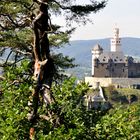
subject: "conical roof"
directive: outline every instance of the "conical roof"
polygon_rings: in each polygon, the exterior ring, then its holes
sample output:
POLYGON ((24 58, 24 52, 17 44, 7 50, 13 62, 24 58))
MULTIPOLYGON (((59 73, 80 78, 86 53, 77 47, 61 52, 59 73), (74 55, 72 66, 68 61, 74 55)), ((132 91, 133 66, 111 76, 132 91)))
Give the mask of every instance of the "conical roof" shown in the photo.
POLYGON ((96 44, 92 50, 95 51, 100 51, 104 49, 98 44, 96 44))

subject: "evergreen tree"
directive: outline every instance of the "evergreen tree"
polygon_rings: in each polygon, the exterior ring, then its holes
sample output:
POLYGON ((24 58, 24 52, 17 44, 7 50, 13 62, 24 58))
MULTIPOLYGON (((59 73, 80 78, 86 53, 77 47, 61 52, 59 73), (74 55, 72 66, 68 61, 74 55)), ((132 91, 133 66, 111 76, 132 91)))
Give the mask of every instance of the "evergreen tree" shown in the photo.
MULTIPOLYGON (((83 121, 82 122, 83 117, 82 114, 85 114, 85 118, 86 117, 93 119, 93 114, 88 113, 85 108, 82 107, 82 103, 81 97, 84 95, 86 87, 79 89, 76 87, 74 81, 71 83, 67 83, 64 87, 64 92, 63 89, 63 85, 51 91, 55 92, 54 99, 55 101, 48 105, 47 108, 48 114, 37 116, 37 111, 42 114, 46 111, 46 107, 42 106, 42 110, 38 110, 38 106, 42 103, 40 95, 38 94, 39 90, 41 93, 43 83, 37 83, 37 86, 33 87, 33 82, 30 75, 31 71, 31 64, 23 61, 17 65, 17 63, 22 59, 27 59, 31 61, 34 56, 36 59, 36 54, 32 55, 34 45, 33 40, 34 40, 32 28, 35 32, 35 19, 37 15, 39 7, 37 0, 32 1, 30 0, 18 1, 20 0, 9 1, 1 0, 0 11, 1 22, 0 25, 0 40, 1 52, 3 52, 3 48, 8 47, 11 49, 5 63, 6 65, 11 54, 14 59, 14 62, 9 64, 12 68, 5 68, 5 76, 6 80, 3 78, 1 94, 4 94, 1 100, 2 105, 8 112, 2 112, 0 118, 1 122, 6 121, 0 125, 6 129, 0 132, 1 136, 0 135, 1 139, 13 139, 14 136, 17 139, 24 139, 29 137, 27 131, 30 127, 30 139, 33 139, 34 135, 37 138, 43 138, 45 137, 49 139, 52 137, 51 133, 56 134, 56 139, 68 139, 72 138, 79 139, 83 137, 88 139, 86 132, 89 125, 84 125, 81 123, 88 123, 83 121), (25 115, 29 109, 26 97, 29 97, 30 89, 34 88, 33 99, 33 112, 32 117, 30 122, 27 121, 25 115), (62 132, 66 132, 66 136, 60 136, 59 138, 59 133, 64 133, 62 132), (5 132, 8 132, 12 135, 5 135, 5 132), (15 103, 19 101, 21 102, 16 105, 15 107, 15 103), (19 116, 19 120, 15 120, 17 116, 19 116), (53 116, 48 119, 49 115, 53 116), (59 126, 59 129, 54 129, 59 126), (8 102, 11 100, 11 104, 8 102), (81 127, 83 129, 77 129, 81 127), (71 129, 75 128, 74 131, 71 129), (36 130, 34 133, 34 128, 36 130), (31 25, 34 23, 34 26, 31 25), (25 83, 26 80, 27 86, 25 83), (67 90, 67 86, 69 87, 67 90), (27 90, 26 88, 30 88, 27 90), (16 129, 14 128, 19 127, 16 129)), ((70 28, 64 32, 61 31, 61 27, 58 25, 54 25, 50 23, 49 27, 51 31, 47 37, 43 33, 41 39, 43 40, 45 36, 45 44, 48 43, 48 47, 56 48, 63 46, 63 44, 68 43, 70 35, 74 30, 72 26, 72 22, 82 23, 86 24, 90 19, 88 19, 88 15, 93 12, 94 13, 105 7, 106 3, 107 2, 103 1, 99 2, 91 0, 91 4, 81 5, 76 5, 73 0, 70 1, 66 0, 62 0, 58 1, 54 0, 44 0, 43 3, 47 1, 48 10, 51 15, 59 16, 61 15, 65 17, 67 26, 70 28)), ((68 57, 65 57, 61 54, 51 54, 55 67, 58 73, 60 68, 66 68, 75 66, 72 63, 73 59, 69 59, 68 57)), ((52 62, 50 63, 47 62, 45 71, 46 73, 43 77, 49 76, 49 80, 52 79, 51 70, 52 72, 52 62)), ((50 59, 50 55, 49 52, 46 56, 49 61, 50 59)), ((39 35, 40 37, 40 32, 37 36, 35 33, 35 39, 39 35)), ((47 12, 48 20, 50 17, 47 12)), ((49 97, 51 94, 49 88, 49 97)), ((45 26, 42 26, 44 31, 45 26)), ((46 53, 46 51, 44 52, 43 51, 40 53, 46 53)), ((45 87, 48 93, 48 88, 45 87)), ((40 5, 40 12, 42 10, 40 5)), ((58 74, 55 76, 58 78, 58 74)))
MULTIPOLYGON (((25 0, 21 1, 17 0, 11 0, 5 1, 7 0, 1 0, 0 3, 0 44, 1 52, 3 52, 3 48, 6 47, 10 47, 12 52, 15 52, 13 53, 9 53, 9 55, 13 54, 13 56, 17 62, 18 56, 22 56, 26 58, 30 58, 32 57, 33 43, 33 39, 32 22, 35 16, 37 15, 38 11, 38 4, 31 0, 25 0)), ((98 12, 101 9, 105 7, 107 1, 103 1, 99 2, 91 0, 91 4, 79 5, 75 5, 76 1, 72 0, 68 1, 69 0, 46 0, 49 5, 49 13, 51 16, 51 18, 56 16, 61 16, 65 17, 65 20, 67 25, 67 29, 66 31, 62 31, 58 20, 58 25, 52 25, 53 33, 52 31, 49 35, 50 44, 51 48, 58 48, 63 46, 64 44, 69 42, 69 39, 71 34, 75 29, 72 25, 73 22, 82 23, 86 24, 90 19, 88 17, 89 14, 98 12)), ((72 67, 74 66, 70 63, 74 60, 73 59, 69 59, 61 54, 55 54, 55 58, 57 58, 61 60, 62 61, 58 61, 60 67, 64 68, 68 67, 72 67), (60 62, 63 61, 63 64, 60 62)))

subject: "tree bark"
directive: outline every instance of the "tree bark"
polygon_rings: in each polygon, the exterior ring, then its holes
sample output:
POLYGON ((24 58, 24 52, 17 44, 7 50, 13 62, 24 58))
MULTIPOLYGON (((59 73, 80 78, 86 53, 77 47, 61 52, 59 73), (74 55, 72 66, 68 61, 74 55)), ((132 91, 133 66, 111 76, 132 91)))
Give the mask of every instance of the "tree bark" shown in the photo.
MULTIPOLYGON (((55 70, 54 64, 53 60, 50 55, 49 41, 48 36, 48 30, 49 26, 52 26, 48 24, 49 18, 48 13, 49 12, 44 10, 48 10, 48 6, 46 3, 42 2, 41 4, 40 2, 40 11, 39 15, 35 18, 33 22, 34 38, 34 47, 35 65, 35 74, 34 76, 36 80, 36 84, 32 95, 32 106, 33 106, 32 110, 30 114, 28 114, 28 119, 32 124, 30 131, 33 129, 36 122, 39 117, 44 118, 54 124, 56 124, 56 123, 58 119, 55 119, 53 118, 54 114, 52 111, 48 110, 47 109, 48 105, 49 105, 55 102, 55 100, 51 91, 51 88, 53 77, 55 70), (38 114, 39 101, 40 101, 39 97, 41 97, 39 95, 42 91, 43 89, 43 99, 46 106, 46 114, 48 115, 42 115, 38 114), (46 63, 43 63, 43 61, 46 61, 46 63)), ((32 137, 31 135, 30 138, 32 137)))

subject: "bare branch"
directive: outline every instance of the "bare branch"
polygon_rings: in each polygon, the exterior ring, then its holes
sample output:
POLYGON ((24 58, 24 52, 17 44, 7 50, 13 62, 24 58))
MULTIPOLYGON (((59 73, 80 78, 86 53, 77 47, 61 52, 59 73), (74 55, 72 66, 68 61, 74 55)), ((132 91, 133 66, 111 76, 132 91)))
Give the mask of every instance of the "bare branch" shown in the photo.
POLYGON ((18 50, 16 50, 16 52, 24 55, 31 55, 33 54, 29 52, 25 52, 18 50))
POLYGON ((8 17, 8 18, 11 22, 13 24, 17 27, 19 27, 19 25, 11 18, 13 17, 8 14, 0 14, 0 16, 4 16, 8 17))
POLYGON ((0 80, 5 80, 5 77, 1 76, 0 75, 0 80))
POLYGON ((30 11, 31 9, 34 5, 34 3, 32 3, 29 7, 24 4, 24 7, 30 11))
POLYGON ((4 30, 7 30, 7 28, 2 26, 0 23, 0 27, 4 30))
POLYGON ((9 58, 13 51, 11 50, 6 59, 5 63, 3 64, 7 64, 9 58))
POLYGON ((100 8, 104 8, 106 4, 106 1, 103 1, 99 3, 95 2, 94 2, 90 5, 83 5, 85 6, 79 5, 65 6, 61 5, 60 3, 55 0, 52 1, 55 2, 61 9, 66 10, 70 10, 75 13, 85 15, 91 12, 92 12, 96 13, 100 8))
POLYGON ((52 119, 51 118, 45 115, 40 115, 39 117, 48 121, 52 119))

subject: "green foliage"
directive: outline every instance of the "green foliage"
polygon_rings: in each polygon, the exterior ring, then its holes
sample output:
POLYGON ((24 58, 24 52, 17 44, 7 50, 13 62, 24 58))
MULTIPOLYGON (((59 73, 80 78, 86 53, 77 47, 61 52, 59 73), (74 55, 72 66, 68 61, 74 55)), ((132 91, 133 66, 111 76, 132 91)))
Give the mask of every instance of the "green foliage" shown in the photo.
POLYGON ((96 122, 96 121, 100 119, 100 115, 101 117, 103 114, 103 112, 93 111, 95 110, 87 111, 87 110, 85 106, 83 106, 83 97, 86 93, 88 89, 88 86, 84 83, 78 84, 78 86, 75 82, 75 78, 71 78, 66 80, 62 83, 63 84, 56 87, 55 85, 52 90, 57 103, 56 107, 55 104, 52 109, 56 108, 55 109, 57 110, 61 120, 61 125, 58 127, 54 129, 47 134, 40 134, 38 138, 42 139, 44 138, 53 140, 57 140, 62 139, 62 140, 73 139, 93 139, 94 137, 94 133, 92 133, 92 129, 96 122))
POLYGON ((58 2, 53 0, 54 2, 51 3, 52 9, 53 7, 53 11, 52 12, 57 15, 59 12, 59 15, 63 15, 65 18, 68 25, 71 25, 71 23, 76 22, 78 23, 81 22, 85 24, 86 23, 90 20, 88 16, 90 15, 88 14, 95 13, 105 7, 107 2, 106 0, 103 0, 99 2, 97 1, 90 1, 90 3, 88 4, 79 5, 74 3, 76 2, 72 0, 67 1, 69 0, 59 0, 58 2))
POLYGON ((29 0, 18 2, 20 1, 8 1, 2 0, 0 3, 0 13, 1 19, 0 30, 1 28, 0 35, 1 37, 0 42, 0 46, 3 47, 8 47, 6 46, 15 48, 14 47, 22 49, 24 48, 25 49, 31 47, 30 42, 31 44, 31 35, 32 35, 29 28, 28 28, 31 22, 30 22, 29 18, 30 10, 24 7, 28 7, 31 3, 31 1, 29 0))
MULTIPOLYGON (((130 139, 135 140, 140 139, 139 133, 140 127, 140 122, 139 118, 140 112, 140 106, 137 104, 126 107, 122 107, 112 110, 108 114, 104 114, 107 112, 93 111, 95 110, 87 111, 83 104, 83 97, 87 92, 88 88, 86 84, 82 83, 77 85, 74 78, 69 78, 60 85, 53 85, 52 90, 57 104, 50 105, 50 109, 56 111, 61 120, 61 125, 55 128, 49 122, 40 118, 35 126, 36 136, 37 139, 65 140, 70 139, 90 139, 124 140, 130 139)), ((28 101, 30 96, 32 92, 32 81, 30 71, 30 65, 28 61, 24 61, 18 66, 9 67, 5 68, 5 72, 4 76, 6 80, 0 81, 2 93, 0 96, 0 140, 13 139, 28 139, 29 137, 30 122, 27 119, 27 113, 29 112, 28 101)), ((1 0, 0 15, 1 13, 2 21, 0 35, 0 46, 5 47, 5 46, 12 47, 16 52, 17 48, 19 50, 32 52, 32 31, 30 26, 32 22, 28 19, 32 12, 28 9, 32 3, 32 0, 16 1, 7 1, 1 0)), ((63 13, 62 10, 65 10, 64 14, 69 24, 71 20, 73 21, 86 23, 88 15, 92 12, 96 12, 105 6, 105 2, 98 3, 93 1, 91 5, 80 6, 80 5, 73 6, 71 1, 65 0, 61 0, 58 4, 52 1, 51 6, 52 13, 57 13, 55 12, 63 13)), ((69 38, 69 34, 72 29, 66 33, 58 31, 59 35, 56 34, 49 36, 51 41, 50 45, 53 47, 59 47, 68 42, 69 38)), ((120 101, 120 97, 121 98, 131 99, 131 95, 135 94, 134 91, 126 89, 125 91, 120 91, 126 93, 123 95, 119 93, 115 88, 110 86, 107 90, 108 90, 109 99, 114 101, 115 100, 120 101)), ((75 66, 71 63, 74 60, 67 57, 63 57, 62 53, 54 56, 55 64, 59 64, 61 68, 71 67, 75 66)), ((43 113, 47 110, 45 107, 39 108, 39 113, 43 113)), ((32 11, 37 7, 34 5, 32 11)), ((139 91, 136 92, 139 94, 139 91)))
MULTIPOLYGON (((10 0, 6 1, 7 0, 1 0, 0 3, 0 15, 1 19, 0 28, 0 47, 10 47, 15 52, 17 52, 17 50, 28 52, 32 52, 33 37, 32 28, 32 22, 34 18, 38 13, 38 8, 39 8, 37 4, 31 0, 23 0, 25 1, 13 0, 15 1, 10 0)), ((65 17, 66 22, 70 25, 72 21, 82 22, 86 23, 88 21, 87 19, 89 14, 93 12, 94 13, 105 7, 106 3, 105 1, 98 2, 94 1, 91 1, 91 3, 87 5, 75 5, 74 1, 72 0, 69 1, 65 0, 58 0, 60 1, 50 0, 52 1, 48 1, 49 9, 49 14, 54 18, 58 16, 62 16, 65 17)), ((49 36, 50 42, 50 46, 53 47, 60 47, 69 42, 70 35, 72 34, 75 29, 74 27, 70 27, 70 26, 64 31, 65 30, 60 28, 62 27, 58 25, 54 25, 53 23, 52 27, 53 31, 49 36)))
MULTIPOLYGON (((37 3, 32 0, 22 0, 24 1, 14 0, 15 1, 10 0, 6 1, 7 0, 1 0, 0 3, 0 18, 1 16, 0 23, 0 48, 8 47, 10 47, 10 51, 15 53, 11 53, 7 56, 6 63, 3 65, 5 66, 10 58, 10 55, 14 56, 11 58, 15 59, 15 64, 18 58, 22 58, 22 59, 26 58, 30 59, 32 58, 33 50, 33 39, 34 35, 32 29, 32 23, 34 19, 38 14, 39 10, 39 7, 37 3)), ((73 0, 67 1, 69 0, 61 0, 57 1, 53 0, 50 0, 49 2, 48 0, 50 20, 52 17, 54 18, 61 15, 65 17, 66 21, 67 24, 71 24, 71 21, 82 22, 86 23, 89 20, 86 20, 89 14, 94 13, 105 7, 106 3, 105 1, 98 2, 94 1, 91 1, 91 3, 87 5, 78 5, 76 6, 74 1, 73 0)), ((67 26, 67 29, 62 29, 60 25, 51 24, 53 31, 50 33, 48 33, 50 47, 52 52, 52 57, 54 61, 57 72, 62 72, 63 69, 71 68, 75 66, 73 63, 73 57, 72 59, 67 56, 63 56, 62 54, 57 54, 57 51, 55 51, 55 48, 59 48, 64 46, 63 45, 69 42, 70 35, 74 32, 75 28, 71 26, 67 26)), ((58 78, 63 77, 56 73, 55 77, 55 81, 58 78)), ((2 55, 4 51, 0 49, 0 54, 2 55)), ((26 76, 26 72, 25 70, 25 74, 26 76)))
POLYGON ((115 86, 113 85, 109 85, 107 88, 107 90, 110 95, 115 93, 116 91, 115 86))
POLYGON ((107 102, 108 100, 115 108, 115 106, 119 106, 121 104, 127 105, 133 103, 138 102, 140 98, 140 91, 139 89, 125 88, 116 88, 112 85, 108 86, 110 87, 104 88, 104 91, 107 102))
POLYGON ((113 110, 107 115, 106 115, 99 121, 94 130, 97 137, 97 139, 116 140, 136 140, 140 139, 139 131, 140 127, 139 117, 140 113, 140 106, 138 103, 137 105, 133 105, 126 108, 127 107, 121 107, 113 110))
MULTIPOLYGON (((134 104, 127 107, 126 106, 122 106, 118 108, 110 110, 109 112, 105 112, 92 110, 88 111, 84 105, 83 107, 83 96, 87 93, 88 89, 88 85, 84 83, 76 84, 75 78, 69 78, 64 81, 61 85, 53 85, 52 90, 54 96, 56 100, 56 104, 52 104, 49 108, 57 113, 61 120, 60 121, 61 123, 58 127, 54 128, 50 122, 40 118, 35 126, 36 135, 36 139, 56 140, 63 139, 61 140, 74 139, 85 139, 90 140, 95 139, 120 140, 131 139, 135 140, 140 139, 139 133, 140 125, 139 119, 140 111, 140 104, 134 104)), ((27 118, 27 114, 29 111, 28 102, 30 97, 32 93, 32 80, 30 74, 25 76, 24 73, 30 72, 30 64, 28 61, 24 61, 17 67, 7 67, 5 75, 6 80, 0 81, 2 93, 0 96, 0 140, 13 139, 29 139, 29 130, 31 125, 27 118)), ((46 111, 45 107, 39 107, 39 114, 44 113, 46 111)))
MULTIPOLYGON (((88 89, 88 85, 84 83, 76 84, 75 78, 70 78, 65 80, 62 84, 57 86, 55 85, 51 88, 56 101, 56 103, 51 105, 50 109, 57 113, 60 118, 60 124, 58 127, 54 128, 50 122, 40 118, 38 118, 35 126, 36 136, 37 139, 66 139, 64 140, 71 139, 92 139, 92 132, 91 128, 95 125, 96 121, 99 120, 103 113, 96 111, 87 111, 86 107, 83 104, 83 97, 86 93, 88 89)), ((27 115, 30 110, 28 104, 29 99, 32 93, 32 80, 30 74, 25 76, 23 73, 31 70, 29 69, 30 63, 27 61, 23 61, 20 66, 14 67, 7 67, 5 75, 6 80, 0 82, 2 93, 0 96, 0 139, 4 140, 7 139, 28 139, 29 135, 29 130, 31 126, 30 122, 27 119, 27 115)), ((46 108, 44 105, 43 107, 39 107, 38 114, 43 115, 41 114, 46 113, 46 108)))
MULTIPOLYGON (((90 140, 94 139, 121 140, 130 139, 135 140, 140 139, 139 133, 140 125, 139 119, 140 111, 140 105, 138 104, 128 106, 127 108, 123 106, 112 110, 111 109, 109 113, 91 110, 92 111, 87 111, 83 105, 83 101, 82 97, 86 94, 88 90, 88 86, 84 83, 76 84, 75 78, 70 78, 65 80, 61 85, 56 86, 55 84, 52 88, 53 93, 57 102, 57 103, 53 105, 49 108, 55 111, 57 110, 57 114, 61 117, 61 123, 59 127, 54 128, 50 122, 42 119, 38 119, 38 122, 35 127, 36 135, 36 139, 56 140, 63 139, 61 140, 74 139, 85 139, 90 140)), ((0 81, 1 88, 3 94, 0 95, 0 140, 13 139, 28 139, 29 135, 30 123, 27 119, 27 114, 29 110, 28 103, 29 97, 32 91, 32 82, 29 71, 30 71, 30 64, 28 61, 24 61, 17 67, 8 67, 4 70, 6 71, 5 76, 6 80, 0 81), (25 72, 30 75, 24 75, 25 72)), ((39 113, 44 113, 45 107, 39 109, 39 113)))
POLYGON ((14 139, 26 139, 29 137, 28 135, 30 124, 27 119, 28 108, 27 104, 29 96, 30 96, 32 87, 30 83, 31 79, 30 80, 30 76, 28 76, 22 75, 29 70, 29 65, 28 61, 24 61, 23 63, 22 61, 21 67, 16 68, 14 67, 8 67, 7 66, 5 75, 6 80, 0 81, 0 84, 2 89, 2 93, 0 96, 0 138, 1 140, 14 139))
POLYGON ((60 53, 56 55, 53 55, 53 58, 56 65, 59 66, 58 68, 58 70, 60 66, 61 69, 63 70, 69 67, 70 68, 72 68, 76 66, 76 64, 75 66, 72 62, 76 59, 72 58, 67 57, 69 56, 64 56, 62 55, 64 54, 60 53))
POLYGON ((118 90, 118 92, 120 92, 125 95, 135 94, 136 96, 140 97, 140 89, 126 88, 121 88, 116 90, 118 90))

